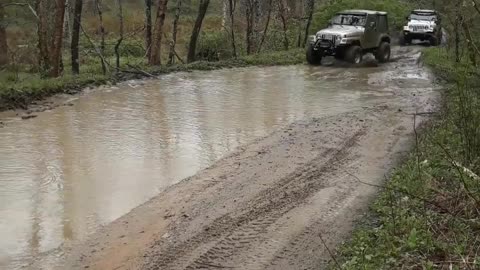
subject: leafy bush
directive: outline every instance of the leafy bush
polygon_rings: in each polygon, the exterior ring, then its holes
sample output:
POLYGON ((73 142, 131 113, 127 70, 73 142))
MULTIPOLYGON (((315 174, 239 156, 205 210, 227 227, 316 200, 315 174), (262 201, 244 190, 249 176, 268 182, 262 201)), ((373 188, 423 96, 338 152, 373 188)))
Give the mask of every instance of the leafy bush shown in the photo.
POLYGON ((213 61, 217 61, 223 59, 227 59, 232 57, 231 41, 227 33, 223 31, 218 31, 216 32, 203 32, 200 37, 198 41, 197 48, 197 59, 200 60, 213 61))
MULTIPOLYGON (((480 269, 480 259, 477 248, 480 211, 480 182, 478 176, 480 172, 480 91, 479 68, 472 66, 465 58, 458 64, 445 48, 429 48, 424 51, 424 61, 434 72, 450 84, 443 93, 444 105, 437 118, 425 127, 425 131, 418 136, 417 153, 412 153, 405 163, 394 172, 380 196, 372 206, 374 220, 369 224, 357 228, 351 241, 341 248, 338 260, 343 270, 355 269, 480 269)), ((332 269, 338 267, 332 263, 332 269)))
MULTIPOLYGON (((480 93, 478 90, 480 87, 480 78, 479 80, 480 69, 471 65, 467 56, 461 59, 460 63, 455 63, 452 56, 449 55, 447 50, 443 48, 430 48, 424 52, 424 58, 427 64, 431 66, 437 74, 447 81, 455 83, 455 86, 448 91, 446 98, 448 98, 450 106, 448 107, 450 116, 455 124, 458 133, 462 138, 462 147, 463 163, 475 169, 480 171, 480 93)), ((480 182, 477 189, 480 190, 480 182)))

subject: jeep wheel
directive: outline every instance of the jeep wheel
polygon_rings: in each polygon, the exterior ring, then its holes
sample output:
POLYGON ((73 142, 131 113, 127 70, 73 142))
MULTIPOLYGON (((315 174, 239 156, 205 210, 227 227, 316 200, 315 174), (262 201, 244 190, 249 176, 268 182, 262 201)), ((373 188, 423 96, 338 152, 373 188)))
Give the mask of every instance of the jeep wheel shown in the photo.
POLYGON ((408 45, 409 41, 408 43, 408 38, 402 33, 399 38, 399 43, 401 46, 405 46, 408 45))
POLYGON ((438 45, 442 45, 445 44, 445 41, 443 33, 443 29, 439 29, 438 32, 439 30, 438 37, 438 45))
POLYGON ((390 60, 391 52, 390 44, 387 42, 381 42, 381 43, 375 54, 375 59, 381 63, 385 63, 389 61, 390 60))
POLYGON ((344 60, 345 56, 345 54, 344 50, 338 50, 335 54, 335 56, 334 54, 335 59, 340 60, 344 60))
POLYGON ((362 49, 360 46, 354 45, 350 47, 349 47, 345 55, 345 60, 353 64, 359 64, 362 62, 363 54, 362 49))
POLYGON ((314 45, 310 43, 307 49, 306 57, 309 64, 313 65, 317 65, 321 64, 322 55, 320 51, 318 51, 314 50, 314 45))
POLYGON ((439 41, 437 37, 433 36, 431 37, 430 37, 429 41, 431 46, 437 46, 439 41))

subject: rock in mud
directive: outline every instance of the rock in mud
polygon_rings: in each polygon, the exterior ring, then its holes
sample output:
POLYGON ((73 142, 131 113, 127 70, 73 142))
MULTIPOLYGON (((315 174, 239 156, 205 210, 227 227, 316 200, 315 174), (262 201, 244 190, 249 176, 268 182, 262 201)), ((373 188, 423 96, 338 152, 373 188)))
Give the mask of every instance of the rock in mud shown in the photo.
POLYGON ((25 115, 21 116, 21 118, 22 120, 26 120, 38 117, 39 116, 31 114, 29 115, 25 115))

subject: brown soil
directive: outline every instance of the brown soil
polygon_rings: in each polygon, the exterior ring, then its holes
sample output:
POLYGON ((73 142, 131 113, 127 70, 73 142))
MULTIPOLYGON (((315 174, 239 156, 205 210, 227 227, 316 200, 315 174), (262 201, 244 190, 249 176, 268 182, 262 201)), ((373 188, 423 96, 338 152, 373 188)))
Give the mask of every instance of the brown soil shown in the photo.
MULTIPOLYGON (((169 188, 148 202, 94 234, 88 242, 80 244, 68 251, 67 263, 62 269, 309 269, 324 269, 330 259, 326 246, 333 250, 348 237, 355 223, 364 213, 377 189, 362 182, 381 185, 385 177, 413 140, 413 115, 419 107, 424 112, 432 110, 433 96, 420 94, 396 100, 394 104, 371 107, 331 117, 311 119, 295 123, 241 148, 200 173, 169 188)), ((416 59, 413 57, 400 61, 397 68, 414 64, 416 59)), ((406 83, 403 79, 397 81, 398 85, 406 83)))

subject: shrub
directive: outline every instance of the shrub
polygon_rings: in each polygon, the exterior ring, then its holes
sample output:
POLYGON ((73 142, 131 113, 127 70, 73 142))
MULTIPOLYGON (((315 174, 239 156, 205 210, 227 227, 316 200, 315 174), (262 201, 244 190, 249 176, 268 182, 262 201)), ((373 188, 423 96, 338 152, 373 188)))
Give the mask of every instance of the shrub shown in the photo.
POLYGON ((200 37, 198 41, 197 48, 197 59, 200 60, 213 61, 217 61, 223 59, 227 59, 232 57, 232 50, 230 45, 231 41, 227 33, 222 31, 218 32, 203 32, 200 37))

